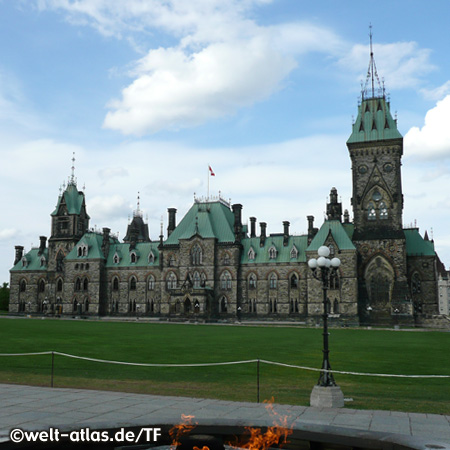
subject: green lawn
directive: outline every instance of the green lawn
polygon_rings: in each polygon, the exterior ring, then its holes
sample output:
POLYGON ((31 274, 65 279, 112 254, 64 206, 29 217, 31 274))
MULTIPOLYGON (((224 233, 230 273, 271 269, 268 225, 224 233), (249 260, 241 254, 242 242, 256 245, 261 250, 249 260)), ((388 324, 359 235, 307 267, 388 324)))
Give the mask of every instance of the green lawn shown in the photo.
MULTIPOLYGON (((263 359, 310 367, 321 367, 322 329, 296 328, 169 324, 132 323, 2 318, 0 322, 0 353, 55 351, 108 360, 148 363, 201 363, 257 359, 263 359)), ((54 383, 55 387, 75 387, 190 396, 246 401, 257 401, 257 364, 196 368, 145 368, 105 364, 72 359, 55 355, 54 383)), ((330 339, 330 360, 334 370, 377 373, 412 374, 450 374, 450 333, 351 329, 332 329, 330 339)), ((352 398, 347 407, 362 409, 381 409, 450 414, 450 379, 403 379, 354 376, 336 374, 335 378, 347 398, 352 398)), ((308 405, 310 392, 319 377, 317 372, 260 364, 260 400, 273 397, 279 403, 308 405)), ((28 357, 0 357, 0 382, 50 385, 51 355, 28 357)))

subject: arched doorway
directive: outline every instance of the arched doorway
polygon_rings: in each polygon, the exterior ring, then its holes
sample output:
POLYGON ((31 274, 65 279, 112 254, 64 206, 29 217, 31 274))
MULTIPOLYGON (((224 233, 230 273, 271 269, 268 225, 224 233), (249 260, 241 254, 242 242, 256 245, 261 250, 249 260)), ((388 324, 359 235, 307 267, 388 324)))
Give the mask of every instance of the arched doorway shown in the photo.
POLYGON ((189 298, 190 297, 187 297, 184 302, 184 312, 185 314, 189 314, 191 311, 191 302, 189 298))
POLYGON ((364 276, 368 293, 370 306, 374 310, 389 310, 390 306, 395 275, 392 265, 382 255, 377 255, 370 261, 365 270, 365 274, 364 276))

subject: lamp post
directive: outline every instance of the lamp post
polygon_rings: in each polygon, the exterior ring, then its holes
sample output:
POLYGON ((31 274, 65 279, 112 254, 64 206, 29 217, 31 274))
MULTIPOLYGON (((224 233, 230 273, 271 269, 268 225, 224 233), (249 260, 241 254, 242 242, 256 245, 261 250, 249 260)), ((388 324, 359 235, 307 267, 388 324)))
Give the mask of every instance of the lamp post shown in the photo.
POLYGON ((330 275, 336 272, 341 263, 340 258, 336 258, 329 259, 330 252, 329 248, 325 246, 321 246, 318 250, 318 259, 313 258, 308 261, 308 265, 312 272, 313 277, 322 282, 323 302, 323 359, 321 371, 318 383, 313 389, 310 400, 311 406, 322 407, 344 407, 344 400, 342 392, 340 388, 336 383, 332 374, 329 359, 328 302, 327 292, 330 281, 330 275))

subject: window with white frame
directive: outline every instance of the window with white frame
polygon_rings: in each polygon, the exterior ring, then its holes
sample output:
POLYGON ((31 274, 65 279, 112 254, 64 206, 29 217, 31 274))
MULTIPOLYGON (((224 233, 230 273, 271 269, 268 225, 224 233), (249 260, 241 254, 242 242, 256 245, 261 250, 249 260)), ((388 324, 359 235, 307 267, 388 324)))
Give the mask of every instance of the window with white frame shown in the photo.
POLYGON ((253 247, 251 247, 248 252, 248 260, 251 261, 255 260, 255 257, 256 255, 254 250, 253 247))
POLYGON ((152 291, 153 290, 155 289, 155 279, 153 275, 150 275, 148 279, 148 290, 152 291))
POLYGON ((271 246, 269 249, 269 259, 276 259, 277 257, 277 248, 276 250, 275 246, 271 246))
POLYGON ((298 255, 298 250, 295 246, 294 244, 290 252, 290 258, 293 259, 297 259, 298 255))
POLYGON ((118 264, 120 260, 120 258, 118 254, 116 253, 115 252, 113 259, 114 264, 118 264))

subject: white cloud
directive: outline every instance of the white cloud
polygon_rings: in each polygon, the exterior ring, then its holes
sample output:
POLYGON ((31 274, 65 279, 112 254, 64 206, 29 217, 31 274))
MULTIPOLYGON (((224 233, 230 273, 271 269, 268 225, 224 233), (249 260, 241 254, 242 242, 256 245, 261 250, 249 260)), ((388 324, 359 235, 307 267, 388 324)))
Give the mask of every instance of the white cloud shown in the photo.
POLYGON ((428 111, 425 117, 425 122, 423 128, 415 127, 411 128, 405 136, 404 141, 405 149, 405 153, 423 158, 446 157, 450 157, 450 129, 449 125, 450 109, 450 95, 447 95, 444 99, 438 102, 435 107, 428 111))
POLYGON ((115 194, 116 195, 104 196, 95 196, 90 198, 87 206, 88 212, 96 224, 99 223, 106 223, 111 220, 122 219, 131 213, 132 209, 131 205, 121 195, 115 194), (89 212, 93 210, 94 214, 89 212))
MULTIPOLYGON (((419 49, 417 42, 398 42, 389 44, 376 44, 373 46, 374 56, 377 67, 377 71, 381 82, 383 78, 387 80, 387 89, 399 89, 412 88, 416 87, 422 83, 422 77, 435 69, 429 60, 431 51, 428 49, 419 49)), ((357 79, 365 81, 370 57, 370 52, 369 47, 357 44, 352 47, 351 52, 340 59, 339 65, 346 68, 346 70, 352 69, 358 72, 357 79)))
POLYGON ((7 228, 9 229, 4 229, 0 230, 0 240, 7 240, 17 235, 17 230, 14 228, 7 228))
POLYGON ((434 101, 438 101, 443 99, 446 96, 450 94, 450 81, 447 81, 447 82, 440 86, 436 88, 432 89, 428 89, 424 88, 420 90, 425 99, 434 101))
MULTIPOLYGON (((153 48, 142 58, 135 63, 131 76, 134 80, 122 90, 121 97, 110 102, 103 127, 138 136, 163 130, 175 130, 199 125, 212 120, 233 114, 239 109, 266 99, 282 87, 284 81, 297 65, 296 57, 307 52, 323 52, 330 55, 342 51, 342 40, 327 28, 304 23, 283 23, 276 25, 260 26, 250 16, 251 9, 271 2, 271 0, 230 0, 226 2, 219 0, 171 0, 164 2, 153 0, 130 0, 126 2, 106 0, 81 0, 74 2, 63 0, 41 0, 37 3, 41 9, 47 8, 63 11, 72 22, 91 25, 104 34, 120 36, 124 33, 132 34, 137 31, 143 34, 156 30, 162 30, 170 35, 177 43, 170 46, 153 48)), ((149 42, 148 46, 154 46, 155 42, 149 42)))
POLYGON ((295 61, 272 50, 264 37, 259 37, 239 43, 223 43, 213 44, 195 54, 190 55, 181 49, 160 49, 152 51, 138 63, 138 77, 132 84, 123 90, 121 100, 112 102, 109 106, 115 110, 108 113, 104 123, 105 127, 119 130, 126 134, 144 135, 147 131, 153 133, 163 129, 175 129, 194 126, 225 115, 234 113, 237 108, 250 105, 267 97, 279 88, 281 82, 295 66, 295 61))
POLYGON ((129 175, 128 171, 124 167, 120 167, 116 166, 117 167, 112 167, 104 168, 98 171, 98 174, 100 178, 104 180, 108 180, 108 181, 114 178, 121 177, 128 177, 129 175))

